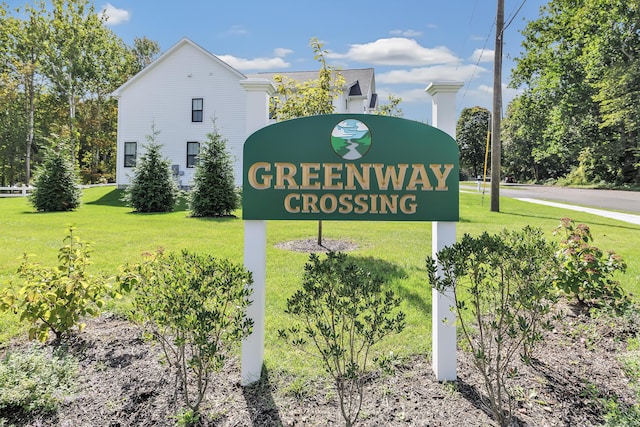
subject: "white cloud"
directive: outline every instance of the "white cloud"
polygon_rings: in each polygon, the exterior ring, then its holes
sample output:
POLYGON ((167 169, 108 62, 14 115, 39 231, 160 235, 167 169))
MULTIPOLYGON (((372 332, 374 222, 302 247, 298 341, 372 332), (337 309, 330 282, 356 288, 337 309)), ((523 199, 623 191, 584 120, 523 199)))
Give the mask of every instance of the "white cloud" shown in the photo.
POLYGON ((111 4, 112 3, 107 3, 102 9, 104 14, 107 18, 106 25, 111 26, 115 26, 125 22, 128 22, 130 18, 130 12, 124 9, 119 9, 111 4))
POLYGON ((327 56, 333 59, 346 59, 359 62, 378 65, 405 66, 419 66, 424 65, 454 63, 459 61, 457 57, 447 48, 443 46, 432 48, 426 48, 420 45, 414 39, 400 38, 388 38, 386 39, 379 39, 372 43, 351 45, 349 51, 343 54, 331 52, 327 56))
POLYGON ((484 49, 476 49, 469 59, 475 63, 482 63, 493 62, 494 58, 495 52, 494 50, 484 49))
MULTIPOLYGON (((493 86, 485 84, 480 84, 475 89, 471 89, 467 92, 467 96, 471 99, 483 100, 486 107, 491 108, 493 93, 493 86)), ((502 98, 503 112, 506 111, 507 106, 515 97, 521 93, 521 91, 508 87, 506 83, 502 83, 502 98)))
POLYGON ((488 71, 487 69, 471 64, 458 66, 452 65, 438 65, 430 67, 416 68, 408 70, 394 70, 376 75, 376 82, 384 84, 422 84, 426 87, 430 82, 442 80, 453 80, 466 82, 470 79, 488 71))
POLYGON ((229 55, 217 55, 219 59, 220 59, 236 69, 241 70, 263 71, 268 70, 279 70, 290 67, 291 64, 278 57, 272 58, 258 58, 250 59, 240 58, 229 55))
POLYGON ((420 37, 424 34, 422 32, 410 29, 408 30, 395 30, 389 31, 391 35, 404 37, 411 38, 415 38, 420 37))
POLYGON ((285 48, 278 48, 274 49, 274 55, 279 58, 282 58, 288 55, 289 54, 293 53, 293 50, 285 48))
POLYGON ((249 32, 244 26, 240 25, 234 25, 228 29, 225 33, 225 35, 241 35, 243 36, 249 34, 249 32))
POLYGON ((400 106, 402 108, 403 103, 425 103, 430 102, 430 98, 425 90, 427 86, 426 84, 424 88, 420 88, 401 90, 390 90, 386 88, 376 88, 379 96, 379 101, 384 104, 386 104, 388 99, 388 95, 391 94, 402 99, 400 106))

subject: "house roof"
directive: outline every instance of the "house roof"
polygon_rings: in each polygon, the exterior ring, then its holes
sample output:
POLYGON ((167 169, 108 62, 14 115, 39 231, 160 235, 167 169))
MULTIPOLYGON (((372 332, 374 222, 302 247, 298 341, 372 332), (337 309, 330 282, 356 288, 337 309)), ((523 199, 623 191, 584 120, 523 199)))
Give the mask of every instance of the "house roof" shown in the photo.
MULTIPOLYGON (((370 92, 375 93, 375 89, 374 68, 365 68, 363 69, 354 69, 338 70, 343 77, 346 83, 344 88, 349 90, 351 96, 360 96, 368 94, 370 92), (360 93, 357 93, 358 89, 360 93)), ((273 81, 275 76, 280 75, 299 82, 303 82, 313 80, 318 78, 318 70, 314 71, 282 72, 266 72, 253 74, 249 74, 250 77, 256 77, 265 78, 273 81)))
POLYGON ((221 66, 227 69, 234 74, 241 80, 246 80, 247 76, 243 74, 205 49, 188 38, 183 38, 149 65, 143 69, 138 73, 113 92, 111 96, 120 97, 123 91, 124 91, 153 70, 166 60, 166 59, 186 45, 192 46, 193 47, 207 57, 221 66))

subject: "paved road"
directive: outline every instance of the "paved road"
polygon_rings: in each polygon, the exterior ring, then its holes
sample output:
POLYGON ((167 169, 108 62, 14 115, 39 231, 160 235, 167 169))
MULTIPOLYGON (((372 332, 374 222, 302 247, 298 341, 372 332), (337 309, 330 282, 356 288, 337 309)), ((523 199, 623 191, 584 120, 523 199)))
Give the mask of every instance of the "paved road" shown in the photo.
MULTIPOLYGON (((608 210, 607 209, 632 213, 640 213, 640 192, 611 190, 581 189, 535 185, 514 184, 500 187, 500 197, 537 199, 608 210)), ((475 190, 478 186, 461 182, 461 186, 467 190, 471 189, 475 190)), ((486 183, 486 194, 490 194, 490 183, 486 183)))
MULTIPOLYGON (((500 193, 501 197, 509 197, 528 202, 548 205, 566 209, 582 211, 635 224, 640 225, 640 211, 640 192, 631 192, 608 190, 577 189, 558 187, 550 187, 531 185, 516 185, 501 186, 500 193), (629 213, 622 213, 616 211, 625 211, 629 213)), ((477 185, 473 186, 463 183, 460 188, 467 191, 479 189, 477 185)), ((490 193, 490 186, 486 185, 485 195, 490 193)))

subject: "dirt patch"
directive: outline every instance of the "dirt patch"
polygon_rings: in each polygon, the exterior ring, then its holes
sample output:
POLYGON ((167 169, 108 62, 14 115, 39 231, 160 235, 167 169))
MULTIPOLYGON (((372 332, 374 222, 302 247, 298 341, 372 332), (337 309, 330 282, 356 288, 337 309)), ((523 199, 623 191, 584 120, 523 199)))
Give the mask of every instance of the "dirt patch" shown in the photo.
POLYGON ((304 240, 299 240, 283 242, 274 245, 278 248, 292 251, 309 253, 314 252, 345 252, 358 249, 358 245, 349 241, 328 239, 322 239, 322 244, 318 245, 317 239, 306 239, 304 240))
MULTIPOLYGON (((537 426, 594 426, 603 423, 604 403, 615 399, 622 409, 635 403, 635 395, 623 371, 620 356, 626 349, 626 337, 637 332, 637 324, 592 318, 569 310, 562 318, 555 321, 555 327, 538 350, 532 366, 518 365, 518 374, 510 383, 516 390, 516 425, 537 426)), ((175 426, 174 416, 180 406, 174 394, 173 376, 165 365, 160 363, 160 350, 142 339, 142 329, 117 316, 104 315, 89 321, 86 329, 71 343, 69 350, 79 361, 78 389, 74 395, 65 399, 54 416, 31 419, 8 419, 9 423, 22 426, 175 426)), ((428 355, 412 355, 397 361, 393 375, 373 372, 367 383, 367 400, 363 407, 360 426, 485 426, 494 425, 483 404, 483 388, 468 354, 461 350, 458 354, 458 381, 441 384, 434 379, 428 355)), ((261 381, 250 387, 240 387, 239 360, 232 360, 215 379, 206 398, 203 426, 343 426, 336 396, 330 381, 322 378, 301 380, 283 372, 265 371, 261 381)), ((12 343, 18 348, 29 344, 12 343)))

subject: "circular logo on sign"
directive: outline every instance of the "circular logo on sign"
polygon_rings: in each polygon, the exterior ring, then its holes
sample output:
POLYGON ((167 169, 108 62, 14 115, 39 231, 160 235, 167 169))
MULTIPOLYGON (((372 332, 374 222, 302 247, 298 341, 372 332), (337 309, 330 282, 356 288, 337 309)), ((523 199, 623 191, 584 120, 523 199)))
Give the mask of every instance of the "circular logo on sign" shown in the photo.
POLYGON ((347 119, 338 123, 334 128, 331 134, 331 144, 333 151, 345 160, 357 160, 364 156, 370 150, 372 142, 371 134, 367 126, 359 120, 353 119, 347 119))

